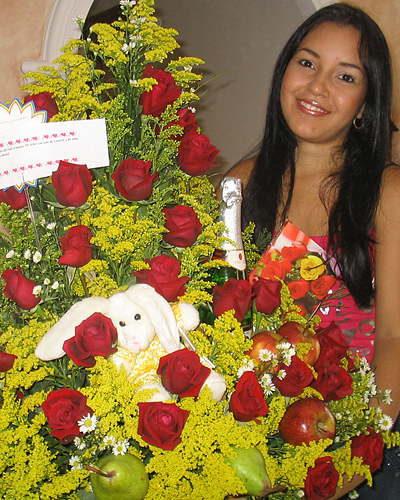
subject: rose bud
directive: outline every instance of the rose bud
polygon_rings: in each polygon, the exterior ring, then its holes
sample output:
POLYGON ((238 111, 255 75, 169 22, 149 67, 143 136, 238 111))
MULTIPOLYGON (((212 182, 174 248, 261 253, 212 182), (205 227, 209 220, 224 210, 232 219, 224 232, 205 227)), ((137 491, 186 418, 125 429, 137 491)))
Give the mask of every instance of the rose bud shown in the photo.
POLYGON ((167 106, 167 105, 172 103, 178 98, 181 93, 181 88, 176 84, 174 79, 171 74, 161 69, 154 69, 149 63, 144 70, 141 78, 153 78, 157 80, 157 84, 153 86, 152 90, 143 93, 140 99, 140 103, 143 107, 142 113, 145 115, 151 115, 156 117, 160 116, 167 106))
POLYGON ((164 207, 163 211, 166 216, 165 228, 170 232, 163 234, 163 239, 168 243, 174 246, 185 248, 191 246, 196 241, 197 237, 201 234, 202 226, 198 218, 196 213, 192 207, 178 205, 170 209, 164 207))
POLYGON ((187 108, 177 110, 178 120, 170 123, 166 128, 168 128, 173 125, 180 125, 183 129, 183 134, 175 136, 171 136, 170 139, 176 140, 180 140, 182 137, 182 135, 187 133, 192 129, 196 130, 199 126, 195 121, 195 114, 187 108))
POLYGON ((268 410, 268 406, 264 398, 263 392, 261 387, 254 372, 246 370, 240 378, 235 391, 232 395, 230 400, 229 409, 233 414, 235 419, 242 422, 247 422, 253 420, 259 423, 258 417, 267 415, 268 410))
POLYGON ((173 450, 181 441, 181 433, 184 427, 190 412, 180 408, 174 403, 170 404, 162 402, 147 402, 143 403, 138 403, 139 411, 139 420, 137 433, 141 436, 143 440, 149 444, 165 450, 173 450))
POLYGON ((17 270, 12 270, 8 269, 3 272, 2 277, 6 281, 6 285, 3 291, 4 295, 15 302, 21 309, 29 310, 35 307, 40 301, 40 297, 36 297, 33 292, 33 291, 37 284, 22 275, 20 268, 19 266, 17 270))
POLYGON ((47 112, 47 121, 50 121, 51 118, 59 112, 57 104, 55 99, 52 93, 47 92, 43 92, 35 95, 26 96, 24 99, 25 104, 31 101, 35 104, 36 111, 42 111, 42 110, 47 112))
POLYGON ((322 457, 316 459, 314 466, 308 469, 307 477, 305 483, 305 488, 306 498, 310 500, 323 500, 332 496, 335 492, 339 477, 339 473, 336 469, 330 456, 322 457))
POLYGON ((0 351, 0 372, 6 372, 12 368, 14 363, 15 359, 17 359, 17 356, 7 353, 0 351))
POLYGON ((71 227, 64 237, 60 238, 62 254, 58 261, 60 264, 72 267, 81 267, 87 264, 92 259, 92 246, 90 242, 92 234, 89 228, 82 225, 71 227))
POLYGON ((197 397, 205 381, 209 375, 211 370, 201 364, 198 354, 185 348, 171 353, 160 358, 157 374, 161 376, 163 386, 172 394, 176 394, 182 397, 197 397))
POLYGON ((115 182, 117 192, 129 201, 141 201, 149 198, 151 194, 153 182, 157 180, 159 176, 158 171, 150 176, 151 162, 147 162, 130 158, 123 160, 111 176, 115 182))
POLYGON ((21 192, 12 187, 5 190, 0 190, 0 203, 4 203, 10 206, 10 208, 14 210, 18 210, 27 206, 27 197, 25 190, 21 192))
POLYGON ((54 390, 48 394, 46 401, 43 402, 42 407, 48 421, 49 426, 52 430, 50 434, 60 440, 61 443, 66 444, 70 443, 75 437, 82 435, 79 429, 78 421, 88 414, 93 414, 93 410, 86 405, 87 397, 78 391, 67 388, 63 388, 58 390, 54 390))
POLYGON ((202 175, 211 167, 219 165, 214 161, 219 152, 210 142, 207 136, 200 134, 199 135, 194 128, 184 135, 178 149, 179 152, 177 161, 182 171, 192 176, 198 176, 202 175))
POLYGON ((231 278, 221 287, 217 285, 213 287, 213 312, 217 317, 229 310, 234 310, 234 317, 240 322, 242 322, 248 310, 249 310, 252 299, 252 285, 246 280, 240 280, 233 278, 231 278))
POLYGON ((255 305, 257 311, 264 314, 269 315, 273 314, 274 312, 281 303, 281 299, 280 292, 282 287, 282 283, 277 280, 268 280, 260 278, 253 283, 253 293, 255 296, 255 305))
POLYGON ((151 286, 169 302, 174 302, 177 298, 185 293, 185 285, 190 278, 185 276, 179 277, 181 270, 181 266, 178 260, 173 257, 169 257, 166 255, 162 255, 149 259, 144 259, 151 267, 150 271, 147 269, 131 273, 137 278, 137 282, 147 284, 151 286))
POLYGON ((363 434, 356 436, 351 439, 351 447, 352 457, 356 456, 362 458, 364 464, 369 465, 371 473, 375 472, 381 465, 383 458, 383 453, 384 445, 382 435, 379 433, 374 432, 370 430, 368 434, 363 434))
POLYGON ((117 341, 117 331, 110 318, 109 318, 98 312, 90 316, 77 326, 75 328, 75 336, 65 341, 62 348, 77 366, 91 367, 95 365, 95 356, 101 356, 106 358, 117 351, 115 345, 117 341))
POLYGON ((57 201, 62 205, 66 206, 79 207, 83 205, 87 200, 92 191, 92 181, 90 172, 86 165, 80 165, 69 163, 64 161, 60 161, 57 171, 53 172, 51 179, 56 192, 57 201))

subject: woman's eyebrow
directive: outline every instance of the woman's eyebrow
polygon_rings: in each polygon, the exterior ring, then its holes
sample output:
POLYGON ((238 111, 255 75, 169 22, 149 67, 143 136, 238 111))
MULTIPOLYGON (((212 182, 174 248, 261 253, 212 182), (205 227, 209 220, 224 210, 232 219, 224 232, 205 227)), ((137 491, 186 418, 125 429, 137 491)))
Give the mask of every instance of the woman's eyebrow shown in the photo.
MULTIPOLYGON (((340 66, 352 68, 364 73, 364 72, 363 68, 356 64, 345 62, 344 61, 339 63, 340 66)), ((316 58, 320 59, 320 55, 316 52, 313 50, 306 47, 300 47, 297 52, 304 51, 308 52, 308 53, 316 58)))

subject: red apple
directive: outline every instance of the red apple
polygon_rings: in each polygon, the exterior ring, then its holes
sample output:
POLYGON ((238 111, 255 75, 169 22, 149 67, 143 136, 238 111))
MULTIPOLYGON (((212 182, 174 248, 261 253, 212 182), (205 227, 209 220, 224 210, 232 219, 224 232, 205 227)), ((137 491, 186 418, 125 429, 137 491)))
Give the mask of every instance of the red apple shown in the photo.
POLYGON ((333 439, 335 435, 336 424, 335 419, 331 411, 325 402, 319 399, 310 397, 298 400, 290 405, 288 407, 279 425, 279 431, 283 439, 287 442, 296 446, 304 443, 308 444, 312 441, 316 441, 327 438, 333 439))
MULTIPOLYGON (((261 349, 265 349, 277 355, 279 352, 276 346, 282 339, 282 336, 274 332, 266 330, 257 333, 252 337, 253 345, 251 349, 245 353, 255 360, 260 362, 259 354, 261 349)), ((274 367, 269 371, 273 373, 273 372, 278 371, 278 367, 274 367)))
POLYGON ((285 323, 278 329, 277 333, 284 337, 283 341, 286 340, 294 345, 300 343, 309 343, 312 347, 306 355, 304 355, 303 360, 307 363, 312 366, 315 364, 319 357, 320 353, 320 344, 316 336, 314 333, 299 323, 294 321, 290 321, 285 323))

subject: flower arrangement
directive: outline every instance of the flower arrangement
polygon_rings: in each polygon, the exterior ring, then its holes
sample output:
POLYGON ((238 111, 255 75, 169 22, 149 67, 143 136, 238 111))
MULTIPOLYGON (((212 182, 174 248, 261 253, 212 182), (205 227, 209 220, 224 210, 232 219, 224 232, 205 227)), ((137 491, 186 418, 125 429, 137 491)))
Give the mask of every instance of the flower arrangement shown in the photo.
MULTIPOLYGON (((98 475, 107 475, 105 459, 133 457, 146 467, 139 471, 147 487, 125 498, 214 500, 242 496, 296 499, 305 496, 312 500, 327 498, 346 475, 362 474, 371 482, 371 473, 379 467, 383 446, 400 443, 396 434, 389 435, 387 418, 368 404, 373 397, 390 398, 376 391, 373 373, 364 359, 350 356, 338 326, 318 330, 318 315, 309 320, 302 315, 283 279, 260 279, 252 290, 257 330, 252 340, 245 336, 229 300, 225 297, 214 324, 185 327, 185 314, 214 299, 208 270, 223 263, 210 259, 223 240, 214 190, 205 174, 219 153, 199 128, 192 105, 198 98, 200 76, 191 69, 202 61, 191 57, 165 62, 177 46, 174 30, 160 27, 154 15, 153 0, 121 1, 121 18, 114 23, 93 25, 89 38, 69 41, 55 67, 45 67, 28 77, 35 81, 25 87, 38 109, 46 109, 51 121, 106 118, 111 166, 92 170, 62 160, 51 177, 20 193, 13 188, 0 192, 1 246, 0 272, 3 282, 0 323, 0 445, 1 497, 7 499, 94 498, 98 475), (185 342, 163 337, 166 323, 140 346, 120 334, 127 323, 113 320, 115 309, 131 316, 130 307, 152 301, 175 318, 185 342), (315 416, 323 408, 326 424, 322 435, 309 434, 298 443, 284 427, 297 403, 306 404, 300 413, 315 416), (44 339, 50 339, 45 348, 57 351, 46 359, 37 356, 44 339), (108 70, 98 69, 98 58, 108 70), (251 466, 240 475, 244 463, 251 466), (154 66, 164 61, 165 70, 154 66)), ((250 243, 251 225, 244 235, 249 265, 254 267, 259 255, 250 243)), ((143 310, 132 319, 142 320, 143 310)), ((239 290, 250 290, 238 282, 239 290)))

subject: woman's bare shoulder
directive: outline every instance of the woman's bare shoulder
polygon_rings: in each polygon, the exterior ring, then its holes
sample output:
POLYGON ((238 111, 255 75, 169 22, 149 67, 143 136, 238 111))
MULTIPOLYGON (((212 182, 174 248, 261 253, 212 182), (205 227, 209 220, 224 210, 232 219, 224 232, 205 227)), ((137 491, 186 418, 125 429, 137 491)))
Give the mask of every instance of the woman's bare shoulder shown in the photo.
POLYGON ((251 158, 242 161, 233 166, 224 176, 227 177, 233 177, 240 178, 243 184, 243 188, 245 188, 250 178, 253 169, 255 164, 256 158, 251 158))

